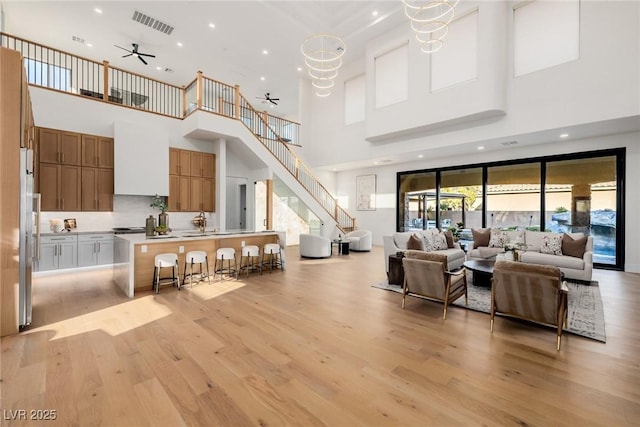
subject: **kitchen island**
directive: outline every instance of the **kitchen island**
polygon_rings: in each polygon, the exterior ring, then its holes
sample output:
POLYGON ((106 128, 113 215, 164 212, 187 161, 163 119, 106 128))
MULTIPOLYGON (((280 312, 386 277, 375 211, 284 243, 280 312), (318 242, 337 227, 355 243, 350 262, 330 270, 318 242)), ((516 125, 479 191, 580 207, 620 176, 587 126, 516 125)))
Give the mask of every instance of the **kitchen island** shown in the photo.
POLYGON ((261 250, 266 243, 278 243, 282 246, 283 261, 285 257, 285 233, 275 231, 253 232, 242 231, 236 232, 222 232, 206 231, 205 233, 189 230, 190 231, 173 232, 167 235, 148 237, 144 234, 124 234, 115 236, 114 259, 114 281, 128 297, 133 298, 136 291, 151 290, 152 286, 155 255, 162 253, 176 253, 179 259, 180 275, 183 274, 186 252, 198 250, 207 252, 210 272, 214 273, 214 263, 217 249, 223 247, 231 247, 235 249, 237 261, 239 265, 242 245, 257 245, 261 250))

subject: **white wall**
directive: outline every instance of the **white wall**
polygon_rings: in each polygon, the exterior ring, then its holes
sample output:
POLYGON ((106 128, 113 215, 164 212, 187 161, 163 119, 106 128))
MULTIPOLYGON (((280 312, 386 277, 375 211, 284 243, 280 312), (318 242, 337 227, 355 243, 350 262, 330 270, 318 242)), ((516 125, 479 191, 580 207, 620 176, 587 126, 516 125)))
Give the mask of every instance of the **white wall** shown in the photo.
POLYGON ((513 72, 511 37, 512 9, 508 2, 478 2, 479 10, 479 76, 477 80, 435 92, 429 93, 429 56, 419 52, 406 25, 369 42, 365 60, 344 66, 331 96, 322 99, 310 96, 308 91, 301 91, 312 111, 304 116, 311 120, 312 132, 303 134, 304 158, 314 167, 415 152, 499 139, 507 140, 515 136, 550 129, 557 129, 618 118, 638 116, 640 112, 639 53, 639 18, 640 2, 608 1, 582 1, 581 6, 581 25, 580 56, 578 60, 515 78, 513 72), (373 109, 373 59, 375 54, 391 47, 406 39, 410 40, 409 80, 411 88, 408 101, 377 110, 373 109), (343 81, 366 71, 367 89, 367 118, 364 124, 345 126, 343 119, 343 81))

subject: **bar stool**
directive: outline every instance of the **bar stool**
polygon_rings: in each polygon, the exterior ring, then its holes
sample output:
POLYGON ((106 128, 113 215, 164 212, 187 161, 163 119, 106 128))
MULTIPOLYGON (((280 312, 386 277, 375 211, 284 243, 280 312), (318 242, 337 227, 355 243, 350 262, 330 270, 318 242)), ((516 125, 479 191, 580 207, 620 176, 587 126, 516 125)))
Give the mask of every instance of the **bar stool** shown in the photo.
MULTIPOLYGON (((269 243, 264 245, 263 250, 261 263, 263 267, 265 263, 264 257, 269 254, 269 260, 267 261, 269 265, 269 271, 271 275, 273 267, 280 268, 283 272, 283 264, 282 259, 281 248, 278 243, 269 243)), ((262 275, 262 268, 261 273, 262 275)))
POLYGON ((223 274, 235 274, 237 281, 238 274, 236 257, 234 248, 219 248, 216 252, 216 259, 214 265, 214 274, 220 273, 220 280, 223 281, 223 274), (234 262, 234 268, 231 268, 231 262, 232 258, 234 262), (227 268, 224 267, 224 262, 227 261, 227 268), (220 268, 218 268, 218 261, 220 261, 220 268))
POLYGON ((199 273, 200 277, 199 281, 203 280, 206 277, 210 285, 211 281, 209 272, 208 257, 206 251, 190 251, 186 253, 183 277, 183 284, 186 283, 187 272, 187 265, 191 266, 190 267, 189 278, 189 283, 192 288, 193 268, 194 264, 199 264, 199 273), (203 269, 203 263, 206 267, 206 275, 204 274, 203 269))
POLYGON ((259 247, 254 245, 251 245, 242 247, 240 267, 240 271, 245 270, 248 278, 250 270, 254 271, 259 268, 262 273, 262 266, 260 262, 256 262, 260 254, 259 247), (243 261, 246 260, 246 265, 243 266, 243 261))
POLYGON ((162 253, 155 256, 154 263, 154 267, 153 286, 156 292, 159 293, 160 285, 160 280, 171 280, 163 284, 171 284, 176 283, 179 290, 181 289, 179 274, 178 256, 174 253, 162 253), (161 268, 168 268, 172 267, 172 274, 171 278, 160 278, 161 268))

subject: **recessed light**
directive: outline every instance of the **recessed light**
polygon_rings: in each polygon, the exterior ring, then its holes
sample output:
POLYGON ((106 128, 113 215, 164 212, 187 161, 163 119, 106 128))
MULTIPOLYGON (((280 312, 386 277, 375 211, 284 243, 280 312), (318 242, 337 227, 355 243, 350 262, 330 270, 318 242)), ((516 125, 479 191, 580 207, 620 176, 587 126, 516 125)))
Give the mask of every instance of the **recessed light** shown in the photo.
POLYGON ((302 71, 303 68, 301 67, 297 67, 297 71, 302 71))
POLYGON ((483 146, 478 146, 477 149, 480 150, 484 150, 485 147, 483 146))
POLYGON ((94 46, 90 43, 86 43, 86 46, 91 47, 92 47, 94 46))
POLYGON ((214 23, 210 23, 208 24, 209 28, 213 28, 211 29, 215 28, 215 24, 214 23))
POLYGON ((335 167, 331 170, 336 171, 337 171, 337 169, 335 167))
POLYGON ((562 133, 564 134, 560 134, 559 137, 561 138, 565 138, 569 137, 569 134, 567 133, 562 133))
POLYGON ((269 53, 270 52, 266 49, 263 49, 262 52, 263 55, 268 55, 269 53))
POLYGON ((419 154, 418 157, 418 158, 422 158, 425 156, 423 154, 419 154))
POLYGON ((182 42, 178 42, 176 43, 178 47, 183 47, 183 43, 182 42))
POLYGON ((96 7, 95 9, 94 7, 94 12, 98 14, 102 14, 104 12, 101 9, 96 7))
POLYGON ((267 79, 263 76, 261 76, 260 79, 261 81, 265 81, 267 79))
POLYGON ((374 17, 378 16, 378 12, 379 11, 375 10, 373 11, 372 12, 372 16, 374 17))
POLYGON ((377 165, 380 163, 378 161, 373 161, 375 162, 372 164, 377 165))
POLYGON ((162 70, 162 67, 158 66, 157 65, 156 70, 162 70))

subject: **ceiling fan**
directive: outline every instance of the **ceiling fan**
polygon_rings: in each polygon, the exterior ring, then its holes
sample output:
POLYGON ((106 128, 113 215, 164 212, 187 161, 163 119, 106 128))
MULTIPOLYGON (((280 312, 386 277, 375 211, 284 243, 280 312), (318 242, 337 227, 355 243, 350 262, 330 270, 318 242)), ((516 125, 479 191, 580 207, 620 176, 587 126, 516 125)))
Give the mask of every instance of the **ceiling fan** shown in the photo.
POLYGON ((123 58, 131 56, 135 56, 146 65, 147 65, 147 63, 143 57, 143 56, 155 58, 155 55, 143 53, 138 52, 139 45, 135 43, 132 43, 133 49, 131 50, 125 48, 117 45, 113 45, 130 53, 128 54, 123 56, 123 58))
POLYGON ((271 97, 269 92, 268 92, 266 93, 265 93, 264 97, 256 97, 256 98, 265 100, 263 102, 264 104, 268 103, 268 102, 274 105, 278 105, 276 101, 278 101, 281 99, 279 98, 273 98, 271 97))

